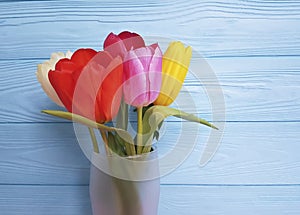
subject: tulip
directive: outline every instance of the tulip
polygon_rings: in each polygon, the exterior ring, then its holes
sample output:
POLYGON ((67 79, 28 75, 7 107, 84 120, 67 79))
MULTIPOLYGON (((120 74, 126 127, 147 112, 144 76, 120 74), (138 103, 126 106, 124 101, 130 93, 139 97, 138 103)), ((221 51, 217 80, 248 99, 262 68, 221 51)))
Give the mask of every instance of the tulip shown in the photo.
POLYGON ((117 35, 113 33, 110 33, 105 40, 103 45, 104 50, 109 52, 113 57, 120 56, 123 58, 126 52, 132 49, 136 49, 138 48, 145 47, 145 43, 143 39, 140 35, 126 31, 124 31, 117 35))
POLYGON ((65 54, 61 52, 53 53, 52 54, 50 60, 48 60, 41 64, 38 64, 36 75, 38 80, 40 83, 43 89, 50 99, 58 105, 63 107, 63 104, 56 93, 51 84, 48 77, 48 72, 51 70, 55 69, 55 66, 57 62, 61 59, 66 58, 70 59, 72 55, 72 52, 69 51, 65 54))
POLYGON ((161 82, 162 53, 157 43, 149 46, 131 50, 125 53, 124 58, 124 82, 123 87, 124 99, 127 104, 134 106, 139 108, 151 104, 157 97, 160 91, 161 82))
POLYGON ((49 71, 49 79, 52 85, 60 99, 69 112, 78 114, 100 123, 104 123, 112 120, 116 115, 120 104, 122 92, 122 76, 123 70, 122 61, 120 57, 113 58, 108 52, 103 51, 97 52, 92 49, 79 49, 72 55, 71 59, 62 59, 56 64, 55 69, 49 71))
POLYGON ((177 41, 171 43, 166 51, 163 56, 162 65, 162 82, 161 91, 158 97, 154 102, 155 105, 160 105, 167 106, 171 104, 175 100, 179 93, 187 73, 191 58, 192 54, 192 48, 189 46, 185 48, 181 42, 177 41))
POLYGON ((157 43, 150 46, 146 47, 143 39, 140 35, 126 31, 124 31, 119 34, 110 33, 104 41, 104 50, 108 51, 114 56, 120 56, 123 58, 124 66, 124 80, 125 80, 123 89, 124 93, 124 99, 127 104, 137 107, 147 106, 155 100, 159 92, 161 84, 161 77, 162 53, 157 43))

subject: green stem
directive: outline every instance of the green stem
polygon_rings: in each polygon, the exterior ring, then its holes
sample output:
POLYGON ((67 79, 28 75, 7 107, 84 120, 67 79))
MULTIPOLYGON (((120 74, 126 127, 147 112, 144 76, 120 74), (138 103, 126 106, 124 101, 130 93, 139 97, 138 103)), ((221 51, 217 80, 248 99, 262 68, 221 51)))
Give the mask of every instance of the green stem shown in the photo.
POLYGON ((142 115, 142 113, 143 107, 138 107, 137 110, 137 118, 138 122, 137 129, 137 154, 141 154, 143 149, 143 141, 142 136, 143 132, 142 115))
POLYGON ((111 154, 110 149, 108 145, 108 141, 107 137, 106 132, 101 129, 99 129, 101 135, 105 146, 106 152, 107 154, 111 154))
POLYGON ((88 127, 91 138, 92 139, 93 147, 95 153, 99 153, 99 150, 97 141, 93 128, 88 127))

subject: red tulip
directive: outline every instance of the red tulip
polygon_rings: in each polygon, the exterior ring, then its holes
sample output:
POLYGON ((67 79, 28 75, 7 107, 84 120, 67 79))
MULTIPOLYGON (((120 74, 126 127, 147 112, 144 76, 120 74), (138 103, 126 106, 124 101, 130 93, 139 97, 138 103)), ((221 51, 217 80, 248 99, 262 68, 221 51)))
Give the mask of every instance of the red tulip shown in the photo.
POLYGON ((38 80, 40 83, 44 91, 52 101, 56 103, 58 105, 64 107, 64 106, 57 95, 50 82, 48 76, 49 71, 55 69, 55 66, 58 61, 63 58, 67 58, 70 59, 73 53, 69 51, 65 54, 61 52, 52 53, 50 59, 40 64, 38 64, 36 75, 38 80))
POLYGON ((127 31, 124 31, 117 35, 113 33, 110 33, 105 40, 103 45, 104 50, 109 52, 113 57, 120 56, 123 58, 125 53, 130 50, 133 49, 142 48, 140 47, 145 47, 145 43, 142 37, 136 33, 132 33, 127 31))
POLYGON ((122 61, 120 57, 113 58, 108 52, 103 51, 97 52, 92 49, 79 49, 72 55, 71 59, 62 59, 56 64, 55 69, 50 71, 48 75, 51 84, 62 102, 69 112, 75 113, 83 116, 100 123, 104 123, 112 120, 117 114, 120 104, 122 92, 122 76, 123 70, 122 61))

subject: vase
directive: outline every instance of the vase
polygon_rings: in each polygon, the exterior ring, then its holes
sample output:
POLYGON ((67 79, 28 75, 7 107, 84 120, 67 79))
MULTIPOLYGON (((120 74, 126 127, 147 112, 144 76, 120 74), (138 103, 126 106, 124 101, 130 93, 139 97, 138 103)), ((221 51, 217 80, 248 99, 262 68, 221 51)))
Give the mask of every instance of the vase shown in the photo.
POLYGON ((105 155, 105 156, 95 153, 92 155, 90 171, 90 187, 89 187, 92 210, 94 215, 157 215, 160 193, 160 188, 159 169, 156 150, 149 153, 135 156, 125 157, 120 157, 117 155, 105 155))

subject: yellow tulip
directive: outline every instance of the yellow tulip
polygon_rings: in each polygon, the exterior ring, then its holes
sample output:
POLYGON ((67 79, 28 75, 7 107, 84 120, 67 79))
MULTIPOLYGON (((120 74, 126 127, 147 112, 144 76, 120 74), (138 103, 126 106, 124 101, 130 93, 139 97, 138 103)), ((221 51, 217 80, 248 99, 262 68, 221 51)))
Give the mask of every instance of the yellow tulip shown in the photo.
POLYGON ((168 106, 175 100, 179 93, 187 73, 191 58, 192 54, 192 48, 189 46, 185 48, 184 44, 178 41, 174 42, 171 42, 168 48, 163 56, 162 65, 162 83, 160 93, 158 97, 154 103, 155 105, 159 105, 168 106))

